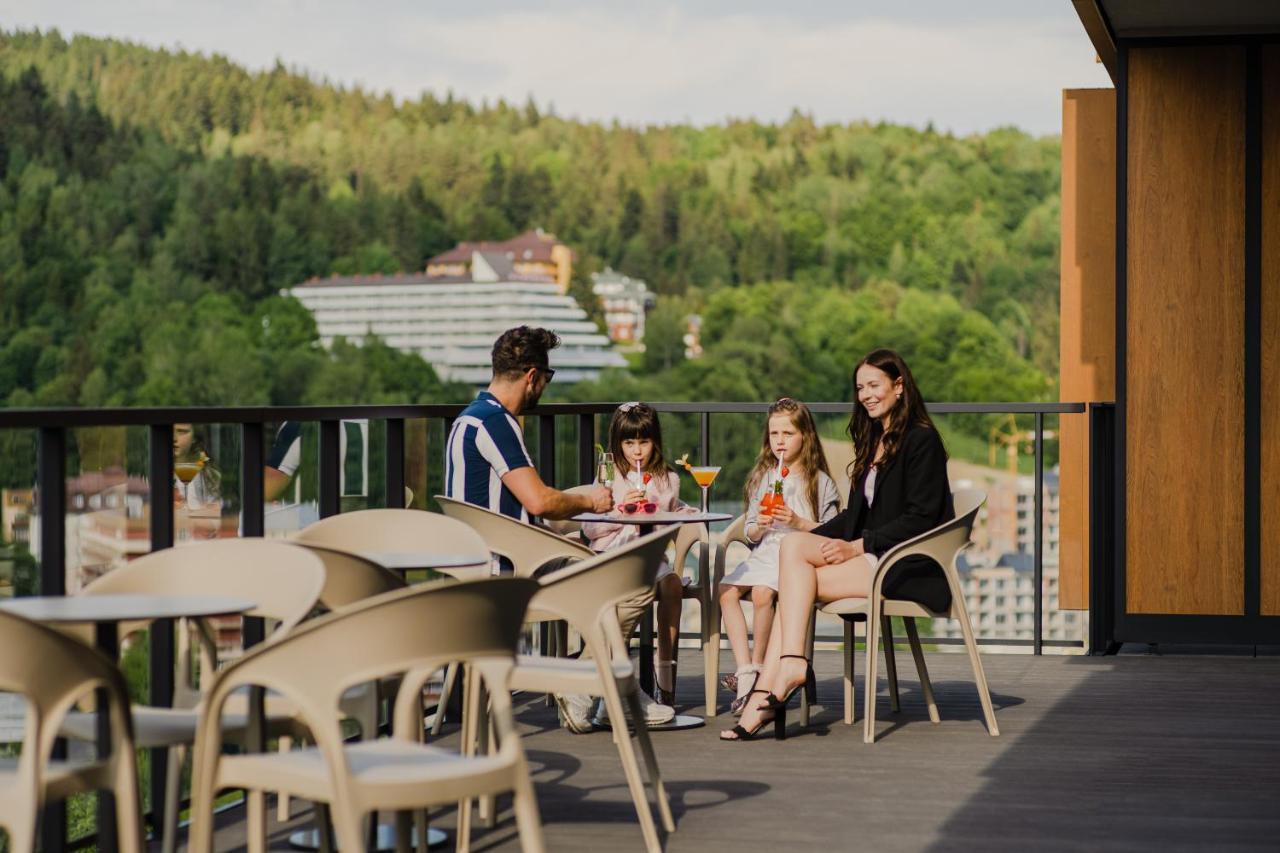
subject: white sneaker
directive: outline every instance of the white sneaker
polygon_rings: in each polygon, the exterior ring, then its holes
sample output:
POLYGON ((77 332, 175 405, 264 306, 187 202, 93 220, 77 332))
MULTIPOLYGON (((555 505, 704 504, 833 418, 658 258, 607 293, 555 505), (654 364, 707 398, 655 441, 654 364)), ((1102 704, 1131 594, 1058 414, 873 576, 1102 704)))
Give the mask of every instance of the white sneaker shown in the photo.
MULTIPOLYGON (((642 713, 646 726, 650 727, 670 722, 675 716, 675 711, 672 707, 659 704, 642 691, 638 691, 639 700, 642 713)), ((602 701, 595 717, 596 724, 602 726, 609 726, 609 719, 607 709, 602 701)))
POLYGON ((574 734, 583 734, 592 732, 594 728, 591 719, 591 714, 595 701, 593 697, 584 694, 576 695, 563 695, 555 694, 554 697, 558 708, 562 726, 574 734))

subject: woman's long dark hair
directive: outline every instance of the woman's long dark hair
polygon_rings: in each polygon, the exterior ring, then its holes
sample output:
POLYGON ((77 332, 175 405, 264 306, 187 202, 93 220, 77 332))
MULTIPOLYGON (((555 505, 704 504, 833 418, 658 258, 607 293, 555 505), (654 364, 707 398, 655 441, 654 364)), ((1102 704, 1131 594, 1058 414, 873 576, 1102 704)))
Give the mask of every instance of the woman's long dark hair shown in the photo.
POLYGON ((876 349, 869 353, 854 366, 853 373, 854 398, 852 415, 848 427, 848 433, 854 445, 854 459, 850 466, 851 483, 857 484, 872 465, 878 443, 883 440, 884 454, 877 467, 882 469, 892 463, 900 449, 903 438, 912 425, 926 426, 937 431, 927 411, 923 398, 905 361, 894 351, 887 349, 876 349), (857 373, 863 365, 869 365, 882 371, 895 382, 900 379, 902 383, 902 394, 891 411, 888 430, 884 430, 879 420, 871 417, 857 398, 857 373))

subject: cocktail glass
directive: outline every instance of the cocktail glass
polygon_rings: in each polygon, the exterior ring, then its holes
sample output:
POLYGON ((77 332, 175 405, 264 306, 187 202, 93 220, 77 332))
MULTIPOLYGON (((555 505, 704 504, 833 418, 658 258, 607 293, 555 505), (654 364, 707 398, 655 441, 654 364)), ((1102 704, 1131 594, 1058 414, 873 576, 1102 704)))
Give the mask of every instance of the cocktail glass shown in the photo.
POLYGON ((701 512, 708 513, 708 490, 721 470, 721 466, 692 466, 688 469, 702 491, 701 504, 701 512))
POLYGON ((188 505, 188 488, 190 483, 200 472, 204 466, 203 461, 174 461, 174 474, 182 484, 183 489, 182 496, 184 505, 188 505))

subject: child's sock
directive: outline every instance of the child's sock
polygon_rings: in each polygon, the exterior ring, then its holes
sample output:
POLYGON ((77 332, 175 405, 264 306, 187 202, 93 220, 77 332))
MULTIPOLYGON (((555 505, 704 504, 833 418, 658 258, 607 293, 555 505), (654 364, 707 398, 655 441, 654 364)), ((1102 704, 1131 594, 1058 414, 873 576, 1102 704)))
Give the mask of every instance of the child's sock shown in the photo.
POLYGON ((672 661, 664 661, 660 660, 655 662, 655 671, 657 686, 663 690, 670 692, 674 689, 673 678, 674 665, 672 661))
POLYGON ((754 664, 749 664, 740 668, 736 671, 737 679, 737 685, 736 698, 740 699, 746 696, 749 691, 754 688, 757 674, 760 672, 760 667, 754 664))

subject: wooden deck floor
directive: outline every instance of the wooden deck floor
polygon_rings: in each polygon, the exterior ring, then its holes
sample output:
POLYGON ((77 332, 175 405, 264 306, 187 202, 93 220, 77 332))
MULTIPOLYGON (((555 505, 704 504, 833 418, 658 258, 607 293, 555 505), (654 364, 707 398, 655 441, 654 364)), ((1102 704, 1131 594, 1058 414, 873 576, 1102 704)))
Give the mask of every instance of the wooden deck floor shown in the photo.
MULTIPOLYGON (((721 744, 715 738, 733 720, 725 714, 704 728, 655 735, 659 758, 670 792, 678 829, 665 842, 669 851, 843 850, 1280 850, 1280 658, 1212 656, 1039 657, 989 654, 985 660, 1002 735, 987 736, 963 655, 930 654, 929 663, 943 719, 939 727, 929 724, 908 654, 899 653, 903 679, 903 711, 891 715, 883 679, 879 704, 879 742, 864 746, 860 726, 846 727, 841 720, 838 652, 819 652, 819 711, 804 733, 794 721, 788 741, 721 744)), ((556 727, 554 710, 530 700, 519 710, 540 801, 547 849, 554 851, 641 851, 641 837, 609 734, 573 736, 556 727)), ((473 850, 518 850, 508 801, 503 800, 496 829, 475 832, 473 850)), ((682 653, 681 696, 693 700, 700 690, 700 654, 686 649, 682 653)), ((217 838, 217 850, 236 850, 243 846, 243 826, 230 817, 217 838)), ((301 803, 292 823, 272 826, 271 849, 287 850, 287 830, 308 823, 301 803)), ((435 825, 452 830, 451 808, 438 817, 435 825)))

